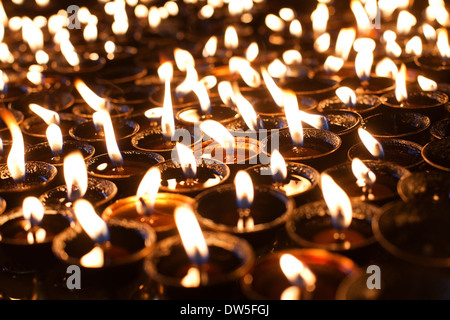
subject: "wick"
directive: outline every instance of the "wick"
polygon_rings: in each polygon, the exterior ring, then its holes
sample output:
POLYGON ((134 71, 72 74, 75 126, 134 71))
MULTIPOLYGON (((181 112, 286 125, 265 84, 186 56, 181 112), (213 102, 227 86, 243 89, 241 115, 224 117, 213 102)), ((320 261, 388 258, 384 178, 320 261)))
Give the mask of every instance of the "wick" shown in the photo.
POLYGON ((362 191, 363 195, 361 196, 362 200, 368 199, 369 200, 373 200, 375 197, 372 190, 371 186, 365 185, 362 186, 362 191))
POLYGON ((37 242, 36 234, 37 228, 36 226, 33 226, 29 229, 28 234, 31 234, 32 238, 32 244, 38 243, 37 242))
POLYGON ((241 209, 243 208, 238 208, 239 219, 238 222, 238 229, 241 230, 241 229, 244 230, 248 228, 250 224, 253 224, 253 220, 251 216, 250 215, 251 211, 249 208, 241 209))
POLYGON ((195 179, 191 178, 186 178, 185 183, 186 181, 186 185, 191 186, 195 185, 195 179))
POLYGON ((279 190, 283 189, 284 185, 284 183, 280 181, 276 181, 273 183, 273 187, 277 189, 281 189, 279 190))
POLYGON ((97 245, 102 249, 104 258, 104 265, 110 265, 111 261, 111 256, 106 252, 110 251, 112 246, 110 241, 109 240, 98 244, 97 245))
POLYGON ((123 166, 121 165, 119 166, 116 167, 116 168, 118 172, 123 172, 124 170, 123 166))
POLYGON ((198 264, 200 265, 196 265, 197 270, 198 268, 200 279, 200 284, 205 285, 208 283, 208 275, 205 264, 203 263, 198 264))
POLYGON ((337 243, 341 243, 346 242, 346 235, 341 229, 337 229, 335 233, 333 235, 333 239, 336 240, 337 243))
POLYGON ((145 201, 142 197, 139 197, 139 201, 141 204, 144 211, 144 215, 147 217, 151 216, 153 212, 153 210, 148 207, 145 201))

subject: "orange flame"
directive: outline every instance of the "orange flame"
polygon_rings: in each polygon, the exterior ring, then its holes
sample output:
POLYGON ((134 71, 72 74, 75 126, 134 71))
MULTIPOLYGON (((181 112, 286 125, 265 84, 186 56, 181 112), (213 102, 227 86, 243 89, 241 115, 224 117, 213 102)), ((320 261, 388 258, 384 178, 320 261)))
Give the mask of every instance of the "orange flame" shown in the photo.
POLYGON ((22 132, 12 112, 4 107, 0 107, 0 115, 4 122, 7 126, 10 132, 12 139, 12 146, 9 154, 7 160, 7 165, 13 179, 17 182, 23 181, 25 177, 25 160, 24 141, 23 137, 22 132))

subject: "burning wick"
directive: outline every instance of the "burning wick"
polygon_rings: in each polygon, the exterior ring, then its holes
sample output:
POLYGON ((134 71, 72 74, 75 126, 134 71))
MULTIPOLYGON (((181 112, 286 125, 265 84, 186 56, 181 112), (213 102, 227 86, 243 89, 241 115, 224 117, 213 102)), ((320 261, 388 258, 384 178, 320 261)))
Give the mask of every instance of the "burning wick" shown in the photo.
POLYGON ((350 226, 352 219, 352 206, 349 198, 345 192, 336 183, 328 174, 321 174, 321 186, 324 199, 329 209, 333 228, 337 231, 332 235, 336 242, 345 244, 344 245, 351 245, 346 239, 346 235, 344 231, 350 226))
POLYGON ((254 220, 251 216, 251 208, 253 201, 254 197, 254 193, 253 184, 251 178, 247 172, 240 170, 236 175, 234 183, 235 183, 236 192, 238 209, 239 219, 237 225, 238 231, 251 230, 254 228, 254 220))
POLYGON ((294 147, 294 151, 303 146, 304 139, 303 134, 303 130, 301 113, 299 109, 298 98, 292 90, 283 90, 283 100, 285 113, 287 120, 292 142, 294 147))
POLYGON ((158 168, 153 167, 148 170, 141 181, 136 194, 139 201, 136 202, 136 209, 139 214, 149 217, 153 213, 154 209, 155 201, 161 182, 161 174, 158 168), (145 200, 148 199, 148 201, 145 200))
POLYGON ((190 208, 182 206, 176 208, 174 215, 175 221, 184 247, 187 255, 193 266, 189 268, 188 272, 181 282, 184 287, 198 287, 207 284, 208 280, 208 276, 206 268, 209 257, 209 250, 196 217, 190 208))
POLYGON ((367 149, 372 155, 373 156, 378 159, 382 159, 384 156, 384 150, 380 142, 378 141, 367 131, 365 129, 359 128, 358 130, 358 134, 360 138, 364 145, 367 149))
POLYGON ((111 247, 109 229, 107 225, 95 211, 90 202, 84 199, 79 199, 75 201, 73 208, 77 219, 81 226, 88 235, 95 243, 95 245, 93 249, 82 257, 80 261, 83 266, 88 267, 101 267, 110 263, 104 260, 108 255, 104 254, 109 251, 111 247))
POLYGON ((0 70, 0 96, 2 100, 6 95, 8 91, 8 84, 7 84, 9 80, 7 74, 0 70))
POLYGON ((80 198, 84 196, 87 190, 88 184, 88 178, 86 169, 86 165, 82 153, 79 151, 75 151, 67 155, 64 159, 64 163, 63 167, 64 171, 64 178, 66 183, 67 189, 67 197, 69 201, 73 202, 80 198))
POLYGON ((186 178, 186 185, 194 185, 197 174, 197 166, 195 157, 192 151, 186 146, 178 142, 176 144, 176 148, 180 164, 181 164, 182 170, 186 178))
POLYGON ((38 198, 30 196, 24 199, 22 209, 24 217, 29 223, 26 227, 27 233, 27 242, 30 244, 38 243, 42 243, 46 236, 46 231, 38 226, 39 225, 44 215, 44 208, 38 198))
POLYGON ((358 158, 354 158, 352 161, 352 171, 357 179, 357 185, 362 188, 363 193, 361 201, 367 199, 372 200, 375 198, 372 192, 372 187, 376 180, 376 176, 373 171, 372 171, 358 158))
POLYGON ((60 128, 57 124, 51 123, 47 128, 46 133, 47 139, 49 142, 51 150, 54 156, 54 160, 59 161, 63 150, 63 140, 62 133, 60 128))
POLYGON ((98 111, 93 114, 96 125, 102 125, 105 136, 107 151, 110 159, 112 163, 116 168, 119 172, 123 171, 123 158, 118 146, 114 131, 113 124, 109 112, 102 110, 103 111, 98 111))
POLYGON ((316 278, 314 274, 307 266, 294 256, 290 254, 283 254, 280 258, 280 266, 284 274, 289 281, 291 286, 285 289, 282 294, 280 298, 282 300, 297 300, 301 298, 302 290, 306 290, 308 292, 313 292, 315 289, 316 278))
POLYGON ((287 168, 284 159, 278 150, 274 150, 271 155, 270 162, 270 169, 272 174, 272 178, 274 182, 274 186, 277 188, 283 188, 284 184, 285 179, 286 181, 287 175, 287 168))

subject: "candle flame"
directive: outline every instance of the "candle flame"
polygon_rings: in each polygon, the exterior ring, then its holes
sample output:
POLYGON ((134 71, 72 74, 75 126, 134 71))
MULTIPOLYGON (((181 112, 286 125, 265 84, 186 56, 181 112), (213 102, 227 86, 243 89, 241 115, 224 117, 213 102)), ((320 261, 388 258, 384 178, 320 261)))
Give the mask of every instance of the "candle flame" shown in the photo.
POLYGON ((297 38, 299 38, 301 37, 303 33, 303 29, 301 24, 299 20, 297 19, 295 19, 291 21, 289 25, 289 31, 291 35, 297 38))
POLYGON ((424 36, 427 41, 436 41, 437 37, 437 33, 435 29, 430 25, 426 23, 422 25, 422 31, 424 36))
POLYGON ((159 76, 165 83, 165 87, 162 118, 161 119, 161 123, 162 133, 165 139, 171 140, 175 132, 175 125, 174 120, 172 100, 171 93, 171 85, 170 85, 173 74, 173 65, 169 62, 165 62, 158 68, 158 72, 159 76))
POLYGON ((271 14, 266 15, 265 20, 265 25, 271 30, 275 32, 279 32, 283 30, 285 26, 285 23, 281 18, 274 14, 270 13, 271 14))
POLYGON ((316 9, 311 13, 311 16, 312 26, 314 34, 322 34, 326 32, 329 17, 329 13, 328 6, 324 3, 320 3, 320 1, 317 5, 316 9))
POLYGON ((233 107, 236 105, 232 84, 228 81, 220 81, 218 85, 218 91, 222 102, 227 106, 233 107))
POLYGON ((2 93, 7 92, 7 84, 9 80, 9 79, 6 73, 0 70, 0 90, 2 93))
POLYGON ((280 9, 279 14, 282 19, 286 21, 290 21, 294 19, 295 15, 295 12, 290 8, 285 7, 280 9))
POLYGON ((216 36, 211 36, 207 42, 206 43, 204 48, 202 52, 202 56, 205 58, 214 56, 216 52, 217 48, 218 40, 216 36))
POLYGON ((239 41, 237 32, 234 26, 228 26, 225 31, 224 39, 225 45, 226 48, 230 50, 237 49, 239 45, 239 41))
MULTIPOLYGON (((180 206, 175 209, 174 214, 176 225, 182 241, 184 248, 189 259, 197 268, 201 268, 201 265, 206 263, 209 259, 209 250, 199 224, 194 214, 190 208, 185 206, 180 206)), ((200 285, 202 277, 198 274, 199 278, 196 285, 200 285)))
POLYGON ((72 152, 64 158, 64 163, 63 167, 64 171, 64 177, 67 188, 67 198, 72 202, 84 196, 87 190, 88 186, 88 177, 87 173, 86 166, 83 155, 79 150, 72 152))
POLYGON ((38 68, 41 67, 37 65, 33 65, 31 66, 30 66, 26 76, 28 80, 32 83, 37 86, 39 86, 42 84, 43 80, 42 68, 38 68))
POLYGON ((282 301, 295 300, 299 300, 301 297, 301 290, 299 287, 295 286, 290 286, 283 290, 283 291, 280 296, 280 300, 282 301))
POLYGON ((136 196, 141 201, 136 201, 136 209, 138 213, 142 215, 144 214, 148 215, 152 212, 154 208, 155 202, 161 182, 161 173, 159 169, 155 167, 151 167, 146 173, 142 179, 137 190, 136 196))
POLYGON ((7 165, 12 177, 14 181, 18 182, 23 180, 25 177, 25 162, 24 141, 23 137, 22 132, 12 112, 4 107, 0 107, 0 115, 3 121, 7 126, 10 132, 12 139, 12 145, 7 160, 7 165))
POLYGON ((344 64, 344 60, 341 58, 333 56, 328 56, 325 62, 324 63, 324 70, 328 73, 335 73, 339 71, 342 67, 344 64))
POLYGON ((251 87, 256 88, 260 86, 261 82, 261 78, 259 74, 251 65, 249 61, 241 57, 231 57, 229 60, 229 69, 231 73, 239 73, 242 78, 247 85, 251 87))
POLYGON ((246 50, 245 55, 246 59, 251 62, 255 60, 257 57, 259 53, 259 47, 257 43, 252 41, 246 50))
POLYGON ((176 144, 176 148, 178 156, 178 160, 180 163, 183 172, 186 178, 190 179, 194 179, 196 178, 197 170, 197 165, 195 157, 191 149, 188 147, 178 142, 176 144))
POLYGON ((40 49, 43 49, 44 45, 44 38, 42 30, 28 17, 23 17, 22 20, 22 34, 23 38, 28 44, 31 50, 31 51, 35 52, 40 49))
POLYGON ((179 48, 175 48, 174 53, 174 57, 177 68, 181 71, 186 71, 187 66, 195 67, 195 61, 191 53, 188 51, 184 49, 179 48))
MULTIPOLYGON (((10 52, 7 44, 5 43, 0 43, 0 61, 4 62, 5 63, 10 63, 10 64, 14 63, 14 55, 10 52)), ((0 90, 3 90, 1 87, 0 90)))
POLYGON ((217 80, 216 76, 212 75, 208 75, 200 79, 199 82, 200 83, 205 86, 206 89, 208 90, 214 88, 217 84, 217 80))
POLYGON ((33 196, 27 196, 23 201, 22 209, 24 218, 32 225, 30 226, 38 226, 42 220, 44 216, 44 208, 42 204, 39 200, 39 199, 33 196))
POLYGON ((395 79, 396 78, 398 73, 398 69, 396 65, 390 58, 386 57, 385 57, 377 63, 375 70, 375 74, 380 77, 383 77, 395 79))
POLYGON ((75 49, 75 48, 68 38, 66 39, 62 39, 60 44, 61 52, 68 63, 73 67, 78 67, 80 63, 80 59, 75 49))
POLYGON ((348 87, 341 87, 337 89, 336 90, 336 94, 341 101, 348 107, 355 107, 356 103, 356 95, 352 89, 348 87))
POLYGON ((270 166, 272 177, 275 182, 280 182, 284 181, 287 177, 287 170, 286 163, 283 157, 279 151, 278 150, 274 150, 271 154, 270 161, 270 166))
POLYGON ((346 229, 350 226, 352 219, 352 206, 349 198, 344 191, 329 175, 322 173, 321 176, 321 186, 324 199, 330 212, 333 227, 339 230, 346 229))
POLYGON ((79 223, 88 236, 95 242, 99 244, 107 242, 110 240, 109 229, 105 221, 98 215, 90 202, 84 199, 79 199, 75 201, 73 208, 76 218, 79 223))
POLYGON ((123 158, 121 153, 117 144, 117 140, 116 140, 112 121, 109 112, 102 110, 104 111, 98 111, 94 113, 95 118, 101 125, 103 127, 108 155, 110 159, 114 166, 119 167, 123 165, 123 158))
POLYGON ((109 102, 108 100, 97 95, 93 90, 88 87, 84 81, 78 78, 77 78, 74 83, 77 90, 86 103, 94 110, 96 111, 109 110, 110 108, 109 102))
POLYGON ((367 13, 362 4, 359 0, 352 0, 351 3, 351 10, 353 13, 357 23, 358 32, 361 33, 367 33, 371 26, 371 22, 367 13))
POLYGON ((374 58, 373 56, 373 52, 368 50, 365 50, 358 52, 355 59, 355 67, 356 73, 358 77, 361 81, 368 81, 370 78, 372 66, 374 58))
POLYGON ((373 52, 376 48, 376 44, 375 40, 365 37, 364 37, 356 39, 353 43, 353 48, 357 53, 365 51, 373 52))
POLYGON ((335 51, 336 55, 341 58, 345 61, 347 61, 354 42, 356 37, 356 30, 353 28, 342 28, 339 32, 336 42, 335 51))
POLYGON ((49 58, 48 54, 44 51, 40 49, 36 52, 35 56, 36 62, 40 65, 44 65, 48 63, 49 59, 49 58))
POLYGON ((261 72, 264 82, 272 97, 275 102, 279 107, 283 107, 283 93, 280 87, 277 86, 277 85, 265 67, 261 67, 261 72))
POLYGON ((309 292, 314 291, 316 282, 316 277, 312 271, 303 263, 297 258, 290 254, 283 254, 280 258, 280 266, 284 274, 291 284, 292 286, 296 286, 298 288, 305 288, 309 292))
POLYGON ((285 77, 287 73, 287 69, 286 65, 283 64, 279 58, 275 59, 268 65, 267 70, 270 75, 275 78, 281 78, 285 77))
POLYGON ((204 82, 198 81, 193 87, 193 91, 196 95, 198 97, 201 109, 204 114, 210 114, 211 112, 211 101, 209 97, 208 91, 204 82))
POLYGON ((85 41, 88 42, 94 42, 97 40, 98 36, 97 24, 95 23, 88 23, 85 27, 83 31, 83 36, 85 41))
POLYGON ((93 249, 81 257, 80 262, 81 265, 88 268, 99 268, 103 267, 104 263, 104 252, 102 248, 97 246, 96 245, 93 249))
POLYGON ((175 88, 175 92, 177 97, 183 97, 187 95, 188 93, 192 91, 196 83, 198 83, 198 74, 195 68, 191 65, 187 65, 185 68, 186 72, 186 76, 183 82, 182 82, 175 88))
POLYGON ((400 57, 402 53, 402 50, 400 46, 396 41, 397 40, 388 40, 386 44, 386 52, 387 54, 396 58, 400 57))
POLYGON ((24 227, 27 231, 27 244, 43 243, 46 237, 46 233, 45 229, 38 227, 42 220, 44 216, 44 208, 42 204, 37 197, 30 196, 25 198, 23 202, 22 209, 23 215, 28 224, 24 227))
POLYGON ((323 33, 315 40, 314 44, 314 48, 317 52, 322 53, 326 52, 330 47, 331 41, 331 37, 329 33, 323 33))
POLYGON ((170 61, 166 61, 159 66, 157 72, 159 77, 163 82, 166 81, 171 81, 173 77, 173 66, 171 62, 170 61))
POLYGON ((408 99, 408 95, 406 85, 406 72, 407 74, 406 65, 402 64, 395 80, 396 82, 395 95, 398 102, 400 103, 407 100, 408 99))
POLYGON ((440 28, 436 31, 437 33, 437 40, 436 44, 440 53, 442 58, 449 59, 450 59, 450 47, 449 43, 448 32, 446 28, 440 28))
POLYGON ((249 129, 254 131, 258 130, 261 126, 258 122, 258 117, 256 113, 256 112, 251 104, 240 92, 237 86, 234 86, 233 89, 236 105, 239 112, 249 129))
POLYGON ((57 124, 51 123, 47 128, 46 132, 46 136, 50 146, 50 148, 54 156, 59 156, 62 154, 63 146, 63 138, 62 133, 60 128, 57 124))
POLYGON ((153 29, 158 28, 158 27, 161 23, 162 20, 160 16, 160 13, 157 7, 156 6, 152 6, 148 11, 148 18, 149 26, 153 29))
POLYGON ((408 54, 419 56, 421 55, 423 51, 423 47, 421 38, 418 36, 414 36, 408 41, 405 47, 405 52, 408 54))
POLYGON ((292 141, 295 146, 303 146, 303 128, 301 122, 302 122, 301 115, 299 111, 298 98, 292 90, 283 90, 283 101, 284 109, 292 141))
POLYGON ((196 267, 190 267, 187 272, 186 275, 182 278, 181 282, 182 286, 188 288, 192 288, 199 287, 201 284, 201 277, 200 270, 196 267))
POLYGON ((200 129, 207 135, 219 143, 221 147, 225 149, 228 155, 233 155, 234 151, 235 140, 231 133, 220 123, 214 120, 207 120, 200 123, 200 129))
POLYGON ((29 108, 36 114, 44 120, 47 125, 54 124, 59 125, 60 123, 60 118, 58 113, 54 111, 45 108, 37 104, 31 103, 33 104, 29 104, 29 108))
POLYGON ((420 74, 417 78, 419 85, 423 91, 435 91, 438 89, 438 85, 437 84, 435 81, 425 77, 421 75, 420 74))
POLYGON ((360 138, 364 145, 367 149, 374 157, 379 158, 383 158, 384 156, 384 151, 382 146, 380 142, 375 139, 369 132, 362 128, 358 128, 358 133, 360 138))
POLYGON ((301 53, 297 50, 293 49, 289 49, 289 50, 284 51, 282 55, 283 61, 288 65, 301 64, 303 59, 301 53))
POLYGON ((374 184, 376 180, 376 176, 374 172, 369 169, 359 158, 354 158, 351 165, 353 174, 357 179, 357 185, 361 187, 370 187, 374 184))
POLYGON ((317 114, 312 114, 302 111, 300 111, 301 121, 302 121, 308 124, 317 129, 325 130, 329 130, 328 120, 325 116, 317 114))
POLYGON ((416 25, 417 21, 416 17, 412 14, 405 10, 403 10, 399 12, 397 22, 397 30, 398 34, 407 34, 411 32, 412 27, 416 25))
POLYGON ((252 181, 250 176, 247 172, 243 170, 239 170, 236 175, 234 181, 235 188, 236 192, 236 199, 238 208, 239 218, 237 225, 238 231, 248 230, 252 230, 254 227, 254 221, 250 214, 250 213, 254 198, 254 189, 252 181))

